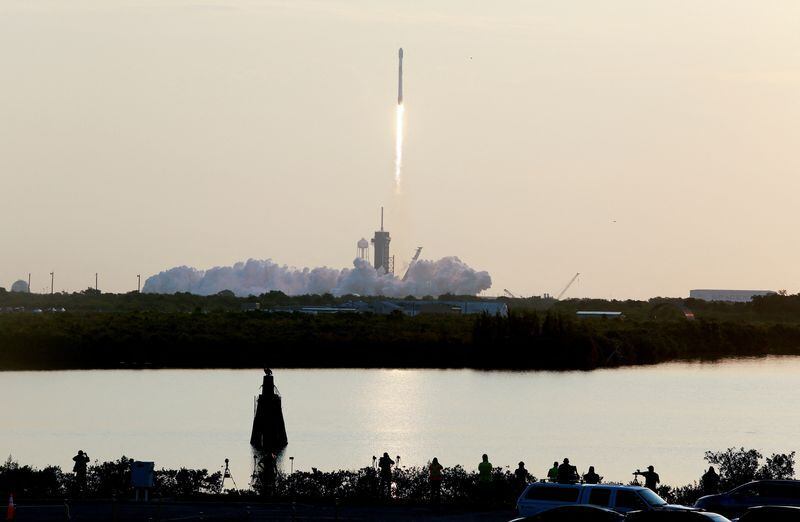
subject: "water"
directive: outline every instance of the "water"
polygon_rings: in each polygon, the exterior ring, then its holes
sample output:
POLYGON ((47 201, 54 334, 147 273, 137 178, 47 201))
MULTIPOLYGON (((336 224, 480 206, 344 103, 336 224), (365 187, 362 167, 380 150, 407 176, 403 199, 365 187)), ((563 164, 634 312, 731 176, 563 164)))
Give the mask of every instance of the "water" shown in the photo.
MULTIPOLYGON (((800 357, 771 358, 710 364, 687 363, 587 372, 483 372, 464 370, 277 370, 276 383, 283 396, 284 412, 290 444, 283 456, 294 456, 295 470, 361 468, 384 451, 401 456, 401 465, 422 465, 435 455, 446 466, 458 463, 474 470, 485 451, 493 464, 513 467, 522 459, 533 474, 542 477, 553 461, 568 456, 583 474, 591 464, 608 480, 629 480, 633 470, 653 464, 664 482, 676 485, 696 480, 704 469, 703 452, 735 446, 753 447, 766 452, 795 450, 800 430, 800 412, 793 407, 800 399, 800 357)), ((0 424, 0 453, 39 467, 53 463, 71 471, 71 457, 81 448, 93 459, 114 459, 124 455, 156 462, 157 467, 202 467, 218 471, 227 456, 239 487, 246 485, 252 472, 252 455, 248 444, 253 412, 253 398, 261 382, 261 370, 157 370, 145 371, 0 372, 3 420, 0 424)))

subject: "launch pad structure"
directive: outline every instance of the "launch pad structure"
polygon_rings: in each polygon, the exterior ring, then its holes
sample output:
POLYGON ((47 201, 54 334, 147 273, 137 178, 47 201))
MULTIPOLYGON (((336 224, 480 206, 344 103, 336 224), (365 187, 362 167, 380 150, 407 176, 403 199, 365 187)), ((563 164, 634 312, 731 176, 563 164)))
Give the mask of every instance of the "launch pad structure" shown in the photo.
POLYGON ((371 241, 373 246, 374 260, 374 268, 380 272, 385 273, 394 273, 394 256, 390 256, 390 244, 391 240, 390 233, 384 230, 384 210, 381 206, 381 223, 380 230, 374 232, 374 236, 371 241))

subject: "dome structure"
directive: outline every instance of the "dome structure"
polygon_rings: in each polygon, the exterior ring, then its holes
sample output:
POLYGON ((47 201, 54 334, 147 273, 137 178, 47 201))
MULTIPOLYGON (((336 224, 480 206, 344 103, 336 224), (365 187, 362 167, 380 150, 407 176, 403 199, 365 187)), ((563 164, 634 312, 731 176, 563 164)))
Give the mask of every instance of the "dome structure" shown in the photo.
POLYGON ((28 283, 23 280, 17 280, 12 284, 10 292, 28 293, 29 291, 28 283))

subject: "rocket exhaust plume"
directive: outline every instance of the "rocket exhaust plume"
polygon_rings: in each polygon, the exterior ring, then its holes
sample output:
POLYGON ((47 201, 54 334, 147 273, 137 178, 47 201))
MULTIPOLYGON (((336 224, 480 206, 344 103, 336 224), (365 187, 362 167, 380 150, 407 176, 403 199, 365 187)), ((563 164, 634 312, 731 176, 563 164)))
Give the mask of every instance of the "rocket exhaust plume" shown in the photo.
POLYGON ((325 294, 400 297, 450 294, 459 295, 475 295, 491 287, 491 276, 485 271, 475 270, 453 255, 434 261, 420 259, 410 266, 406 277, 402 279, 392 274, 376 270, 367 259, 354 259, 352 268, 337 269, 328 267, 306 268, 297 268, 279 264, 271 260, 250 260, 232 265, 200 270, 185 266, 176 267, 147 278, 142 291, 146 293, 165 293, 188 292, 200 295, 212 295, 224 290, 230 290, 239 296, 258 295, 271 291, 280 291, 288 295, 325 294))
POLYGON ((403 136, 403 118, 404 114, 403 99, 403 49, 400 48, 398 54, 399 59, 398 80, 398 98, 396 114, 396 152, 395 165, 395 193, 401 194, 402 168, 403 136))

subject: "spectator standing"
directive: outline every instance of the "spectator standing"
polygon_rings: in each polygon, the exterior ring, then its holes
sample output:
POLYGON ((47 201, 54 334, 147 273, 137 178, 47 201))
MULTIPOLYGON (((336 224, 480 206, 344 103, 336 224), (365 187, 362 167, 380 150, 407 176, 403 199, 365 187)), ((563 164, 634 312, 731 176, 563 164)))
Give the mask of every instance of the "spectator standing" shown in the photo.
POLYGON ((434 457, 429 467, 429 479, 431 491, 431 499, 432 503, 438 505, 441 500, 441 493, 442 473, 443 467, 439 462, 437 457, 434 457))

